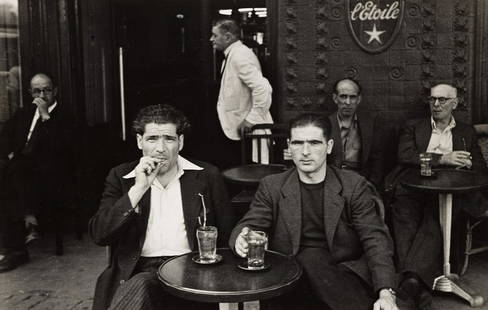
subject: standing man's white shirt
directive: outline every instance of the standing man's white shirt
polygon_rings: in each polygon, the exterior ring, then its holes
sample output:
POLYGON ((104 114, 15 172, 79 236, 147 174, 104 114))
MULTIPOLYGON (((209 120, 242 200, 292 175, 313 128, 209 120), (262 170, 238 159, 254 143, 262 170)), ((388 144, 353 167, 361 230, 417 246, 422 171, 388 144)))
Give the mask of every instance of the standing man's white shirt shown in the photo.
MULTIPOLYGON (((142 248, 141 257, 175 256, 191 252, 184 219, 181 193, 180 178, 184 174, 184 170, 203 170, 203 168, 196 165, 185 159, 181 156, 178 156, 178 171, 174 179, 170 181, 166 187, 163 187, 156 178, 151 186, 150 210, 146 232, 145 240, 142 248)), ((135 178, 135 171, 132 171, 123 178, 135 178)))
MULTIPOLYGON (((272 88, 267 79, 263 77, 259 61, 253 51, 238 40, 227 47, 224 51, 226 58, 225 68, 222 77, 217 105, 217 109, 220 123, 225 134, 230 140, 240 140, 239 127, 244 120, 252 124, 274 123, 270 113, 272 88)), ((268 146, 266 142, 262 151, 264 159, 268 157, 268 146)), ((254 153, 255 146, 253 149, 253 158, 255 158, 254 153)))

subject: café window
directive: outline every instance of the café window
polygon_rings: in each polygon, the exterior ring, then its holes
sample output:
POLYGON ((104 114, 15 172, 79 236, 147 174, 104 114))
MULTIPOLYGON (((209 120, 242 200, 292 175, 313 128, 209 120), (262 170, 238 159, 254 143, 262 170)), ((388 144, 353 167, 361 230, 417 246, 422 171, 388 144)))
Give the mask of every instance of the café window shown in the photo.
POLYGON ((22 104, 21 87, 20 64, 19 34, 18 15, 18 0, 0 0, 0 128, 4 122, 10 118, 13 114, 22 104))

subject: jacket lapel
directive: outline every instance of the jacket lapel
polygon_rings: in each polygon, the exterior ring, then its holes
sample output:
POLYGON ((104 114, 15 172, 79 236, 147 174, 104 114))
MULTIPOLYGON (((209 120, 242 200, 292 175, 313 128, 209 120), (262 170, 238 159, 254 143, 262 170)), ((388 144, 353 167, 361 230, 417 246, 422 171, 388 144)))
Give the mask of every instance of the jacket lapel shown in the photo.
POLYGON ((339 219, 343 211, 344 205, 344 198, 339 195, 342 189, 342 186, 336 174, 336 171, 329 166, 328 165, 327 170, 326 179, 324 183, 324 221, 325 231, 329 249, 332 249, 333 242, 334 236, 337 226, 339 219))
POLYGON ((188 241, 191 249, 195 250, 195 242, 196 230, 201 209, 203 208, 201 198, 198 194, 202 194, 205 198, 206 206, 210 208, 210 204, 208 201, 208 197, 206 197, 205 185, 196 178, 197 171, 186 170, 180 179, 181 192, 182 198, 183 212, 188 241))
POLYGON ((472 151, 469 149, 470 145, 467 145, 468 142, 464 136, 464 132, 461 132, 461 130, 459 130, 459 126, 455 126, 457 127, 452 128, 453 151, 460 150, 465 150, 467 147, 466 151, 472 151), (465 139, 463 143, 463 138, 465 139))
POLYGON ((373 119, 370 114, 365 113, 363 114, 358 114, 358 119, 357 117, 360 132, 361 140, 361 164, 365 164, 369 156, 370 149, 371 147, 371 143, 373 139, 373 119))
POLYGON ((425 152, 427 150, 430 139, 432 132, 432 127, 430 121, 430 119, 426 119, 425 121, 421 122, 420 126, 416 129, 417 145, 418 145, 421 152, 425 152))
POLYGON ((142 249, 145 239, 147 228, 150 210, 151 196, 151 188, 149 188, 144 194, 140 201, 138 205, 139 207, 140 216, 137 217, 137 225, 139 233, 140 238, 139 239, 139 245, 141 249, 142 249))
POLYGON ((337 117, 337 112, 335 112, 329 116, 329 119, 331 123, 332 139, 334 140, 334 144, 331 156, 330 156, 333 162, 330 164, 333 164, 338 167, 342 166, 343 156, 343 147, 341 138, 341 134, 337 117))
POLYGON ((289 174, 288 178, 282 188, 281 192, 283 199, 280 199, 279 203, 280 213, 288 230, 292 242, 293 252, 295 255, 298 251, 300 243, 302 223, 301 208, 301 196, 299 182, 299 177, 295 168, 294 172, 289 174))

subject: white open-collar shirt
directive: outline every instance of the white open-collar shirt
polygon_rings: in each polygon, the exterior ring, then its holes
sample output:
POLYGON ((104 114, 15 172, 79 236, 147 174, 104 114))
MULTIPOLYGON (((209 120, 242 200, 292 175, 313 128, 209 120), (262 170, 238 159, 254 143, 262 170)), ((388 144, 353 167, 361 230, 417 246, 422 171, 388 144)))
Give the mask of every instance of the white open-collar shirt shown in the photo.
MULTIPOLYGON (((180 255, 191 252, 188 240, 187 235, 183 212, 180 178, 184 173, 184 170, 203 170, 203 168, 192 163, 181 156, 178 156, 177 163, 178 171, 174 178, 164 188, 156 178, 151 186, 150 209, 146 234, 141 254, 144 257, 171 256, 180 255)), ((135 169, 128 174, 123 178, 135 178, 135 169)))
POLYGON ((427 152, 441 154, 445 154, 449 153, 453 151, 452 128, 456 127, 456 123, 454 117, 451 117, 450 123, 448 125, 444 130, 437 128, 436 124, 433 118, 431 116, 432 131, 427 150, 427 152))

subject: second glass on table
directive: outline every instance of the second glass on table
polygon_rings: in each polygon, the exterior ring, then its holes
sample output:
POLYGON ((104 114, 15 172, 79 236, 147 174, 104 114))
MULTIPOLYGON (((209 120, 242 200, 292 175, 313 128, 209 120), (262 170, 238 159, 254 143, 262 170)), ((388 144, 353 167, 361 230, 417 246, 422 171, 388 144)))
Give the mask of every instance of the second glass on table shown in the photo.
POLYGON ((248 247, 247 264, 249 269, 260 269, 265 268, 266 264, 265 263, 265 249, 267 248, 267 244, 268 240, 265 232, 261 231, 254 231, 250 230, 247 236, 248 247))

